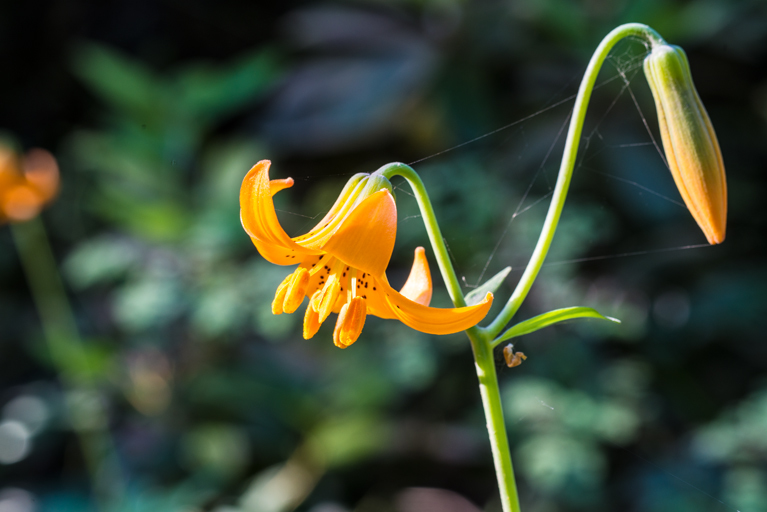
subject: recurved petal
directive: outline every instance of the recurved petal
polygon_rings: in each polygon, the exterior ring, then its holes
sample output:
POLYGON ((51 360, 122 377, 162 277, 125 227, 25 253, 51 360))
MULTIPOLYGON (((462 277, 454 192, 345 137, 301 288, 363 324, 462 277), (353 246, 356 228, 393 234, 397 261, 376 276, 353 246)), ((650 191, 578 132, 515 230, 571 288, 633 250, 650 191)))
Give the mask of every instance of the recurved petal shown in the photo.
POLYGON ((427 333, 440 335, 453 333, 465 330, 479 323, 486 315, 492 304, 493 297, 492 293, 488 293, 483 301, 476 305, 459 308, 438 308, 428 307, 412 301, 400 294, 386 283, 378 282, 386 289, 384 298, 393 316, 408 326, 416 330, 427 333))
POLYGON ((317 247, 340 260, 350 266, 375 276, 383 276, 393 250, 396 233, 396 205, 390 192, 384 189, 371 195, 364 200, 351 211, 340 226, 321 247, 317 247))
POLYGON ((424 248, 418 246, 415 250, 415 255, 413 265, 409 277, 400 292, 401 294, 412 301, 428 307, 432 296, 432 283, 430 271, 424 248))
POLYGON ((289 238, 279 223, 274 207, 272 196, 277 191, 288 187, 292 184, 292 180, 274 180, 278 183, 270 182, 268 174, 270 161, 264 160, 256 164, 248 173, 244 179, 240 190, 241 221, 243 226, 264 258, 273 263, 283 265, 296 264, 296 254, 310 255, 315 254, 322 252, 304 248, 289 238))

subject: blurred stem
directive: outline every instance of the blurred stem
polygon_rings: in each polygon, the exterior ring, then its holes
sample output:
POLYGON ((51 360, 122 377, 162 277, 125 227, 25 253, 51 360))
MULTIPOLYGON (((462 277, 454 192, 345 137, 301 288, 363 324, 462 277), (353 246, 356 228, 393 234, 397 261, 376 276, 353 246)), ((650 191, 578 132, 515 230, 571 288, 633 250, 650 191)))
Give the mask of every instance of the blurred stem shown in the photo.
MULTIPOLYGON (((503 413, 500 393, 493 352, 489 336, 476 326, 466 331, 471 342, 483 405, 503 509, 504 512, 519 512, 520 508, 503 413)), ((416 197, 437 262, 451 298, 456 307, 464 307, 466 303, 448 253, 427 192, 421 179, 413 169, 403 163, 392 163, 384 166, 377 171, 389 179, 397 174, 408 181, 416 197)))
POLYGON ((557 227, 568 191, 577 155, 584 119, 597 76, 607 56, 616 43, 624 38, 633 36, 638 37, 654 46, 664 43, 663 38, 649 26, 636 23, 620 25, 608 34, 598 46, 587 67, 577 95, 568 131, 562 160, 552 200, 541 232, 530 261, 514 291, 503 309, 489 326, 483 329, 492 338, 496 338, 517 312, 533 284, 547 255, 557 227))
POLYGON ((92 482, 94 497, 102 510, 108 508, 108 503, 120 494, 122 484, 111 438, 107 430, 98 424, 100 420, 73 401, 73 394, 80 393, 87 399, 98 399, 98 391, 92 380, 89 370, 88 356, 81 341, 66 293, 51 249, 43 222, 38 217, 23 223, 10 224, 11 230, 30 289, 39 314, 51 362, 59 375, 64 390, 66 409, 70 424, 78 439, 92 482))

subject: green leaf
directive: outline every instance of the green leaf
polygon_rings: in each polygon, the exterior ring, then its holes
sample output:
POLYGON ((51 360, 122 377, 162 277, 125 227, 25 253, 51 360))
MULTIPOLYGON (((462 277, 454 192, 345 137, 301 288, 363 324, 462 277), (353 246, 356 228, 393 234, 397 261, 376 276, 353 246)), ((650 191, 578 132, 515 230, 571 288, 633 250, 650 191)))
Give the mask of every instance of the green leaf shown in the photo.
POLYGON ((595 318, 620 323, 620 320, 611 317, 607 317, 601 314, 592 308, 586 307, 570 307, 547 312, 519 323, 509 329, 493 342, 493 346, 509 339, 531 333, 548 326, 564 321, 579 318, 595 318))
POLYGON ((170 97, 166 84, 142 63, 107 47, 94 44, 83 44, 76 49, 73 61, 73 72, 97 95, 114 107, 127 111, 142 118, 145 124, 149 118, 154 118, 170 97))
POLYGON ((277 57, 273 51, 265 50, 244 56, 224 66, 215 66, 207 64, 196 64, 185 68, 177 76, 175 82, 177 89, 177 98, 183 111, 202 117, 204 121, 211 121, 233 113, 266 92, 267 88, 277 80, 279 72, 277 57))
POLYGON ((465 297, 465 301, 468 306, 476 305, 483 300, 488 292, 495 292, 501 285, 511 270, 511 267, 506 267, 483 284, 468 293, 465 297))

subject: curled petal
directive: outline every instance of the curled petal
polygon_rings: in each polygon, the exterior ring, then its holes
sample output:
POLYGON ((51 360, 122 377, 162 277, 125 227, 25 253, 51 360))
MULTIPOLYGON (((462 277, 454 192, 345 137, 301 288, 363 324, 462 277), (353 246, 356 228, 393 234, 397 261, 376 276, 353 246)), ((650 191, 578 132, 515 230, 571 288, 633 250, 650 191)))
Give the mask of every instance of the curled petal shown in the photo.
MULTIPOLYGON (((243 226, 264 258, 273 263, 281 265, 288 265, 298 263, 295 259, 296 254, 306 255, 321 254, 321 252, 305 248, 293 241, 284 231, 277 218, 272 198, 272 183, 269 179, 268 172, 270 163, 267 159, 256 164, 248 173, 242 183, 240 194, 241 218, 243 226)), ((279 182, 273 186, 275 190, 280 190, 289 186, 289 180, 276 180, 279 182)))
POLYGON ((404 296, 412 301, 425 306, 429 305, 432 295, 432 283, 430 271, 424 248, 418 246, 415 250, 414 262, 407 280, 400 292, 404 296))
POLYGON ((459 308, 436 308, 424 306, 412 301, 401 295, 386 284, 384 285, 388 288, 385 299, 393 316, 413 329, 430 334, 449 334, 465 330, 479 323, 487 314, 492 304, 493 294, 489 292, 483 301, 476 305, 459 308))

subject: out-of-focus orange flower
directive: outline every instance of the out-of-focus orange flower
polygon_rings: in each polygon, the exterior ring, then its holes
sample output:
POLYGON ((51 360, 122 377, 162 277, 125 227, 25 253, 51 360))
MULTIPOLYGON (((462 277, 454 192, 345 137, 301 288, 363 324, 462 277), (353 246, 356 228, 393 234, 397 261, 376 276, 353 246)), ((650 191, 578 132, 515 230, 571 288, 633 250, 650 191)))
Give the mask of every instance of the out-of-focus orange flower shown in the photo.
POLYGON ((42 209, 57 193, 59 186, 59 171, 55 158, 47 151, 40 149, 32 149, 22 158, 6 146, 0 145, 0 222, 20 222, 28 220, 38 215, 42 209))
POLYGON ((381 175, 357 175, 351 179, 328 214, 305 235, 290 238, 279 224, 271 196, 293 185, 293 179, 270 180, 268 174, 270 161, 261 161, 250 170, 243 182, 240 195, 242 225, 261 255, 270 262, 280 265, 300 264, 279 286, 272 305, 273 314, 293 313, 307 297, 311 298, 305 314, 303 336, 309 340, 331 313, 339 313, 333 336, 335 345, 345 349, 359 338, 367 314, 390 319, 397 319, 414 329, 431 334, 450 334, 470 328, 484 318, 493 302, 489 292, 481 303, 470 307, 444 309, 428 307, 432 293, 431 277, 423 248, 416 249, 414 262, 409 278, 399 293, 389 285, 385 272, 393 250, 396 232, 396 208, 389 181, 381 175))
POLYGON ((674 180, 687 207, 711 244, 718 244, 724 241, 726 230, 727 206, 727 188, 724 165, 718 141, 709 117, 698 95, 693 83, 687 58, 683 50, 677 46, 663 44, 654 47, 644 62, 644 71, 655 100, 663 145, 674 180))

